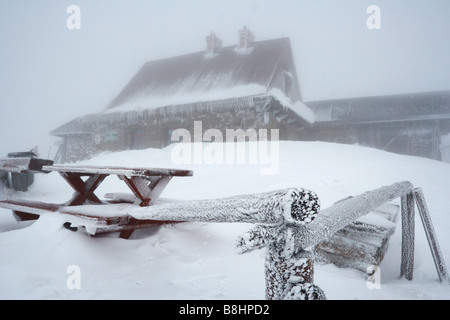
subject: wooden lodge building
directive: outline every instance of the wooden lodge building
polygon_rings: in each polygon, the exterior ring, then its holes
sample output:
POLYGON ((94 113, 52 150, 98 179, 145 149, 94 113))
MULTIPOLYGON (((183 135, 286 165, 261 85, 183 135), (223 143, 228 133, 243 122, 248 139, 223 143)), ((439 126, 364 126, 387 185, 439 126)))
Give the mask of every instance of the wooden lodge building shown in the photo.
POLYGON ((346 99, 325 101, 303 102, 289 38, 283 38, 256 42, 251 31, 244 27, 239 33, 238 45, 223 47, 221 40, 212 33, 206 37, 207 46, 205 51, 145 63, 142 67, 104 111, 77 118, 52 131, 51 135, 63 138, 56 161, 71 162, 87 158, 99 152, 133 149, 162 148, 170 144, 173 130, 182 128, 193 131, 194 121, 202 121, 203 131, 213 127, 223 132, 227 129, 279 129, 279 140, 326 141, 364 145, 399 153, 450 161, 441 155, 446 146, 442 144, 442 137, 450 134, 450 91, 346 99))
POLYGON ((315 123, 308 134, 309 139, 342 143, 355 144, 372 147, 395 153, 418 156, 450 162, 450 140, 450 121, 450 89, 449 91, 429 92, 343 99, 335 100, 310 102, 306 104, 313 109, 315 116, 315 123))

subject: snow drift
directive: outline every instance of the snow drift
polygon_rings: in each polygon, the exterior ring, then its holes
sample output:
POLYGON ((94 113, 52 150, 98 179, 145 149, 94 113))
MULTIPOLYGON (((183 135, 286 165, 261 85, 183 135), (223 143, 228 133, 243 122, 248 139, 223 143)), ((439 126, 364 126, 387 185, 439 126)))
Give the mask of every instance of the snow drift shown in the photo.
MULTIPOLYGON (((209 223, 193 222, 136 231, 130 240, 119 239, 115 234, 93 238, 81 233, 74 233, 62 227, 62 221, 46 216, 33 223, 16 223, 10 211, 1 209, 0 214, 0 298, 5 299, 264 299, 265 290, 264 273, 264 250, 258 250, 242 255, 237 254, 235 247, 236 239, 255 225, 246 223, 209 223), (70 275, 71 266, 78 266, 80 271, 80 289, 70 289, 67 282, 70 275)), ((450 164, 421 158, 398 155, 364 147, 315 142, 280 142, 278 173, 271 175, 260 175, 259 164, 233 164, 171 165, 171 145, 163 150, 153 149, 102 154, 93 159, 83 161, 83 164, 149 167, 172 167, 193 170, 195 176, 181 179, 173 178, 161 197, 182 200, 209 199, 295 187, 301 187, 316 192, 324 209, 338 200, 400 181, 409 181, 415 186, 423 189, 445 261, 450 262, 450 236, 447 230, 450 224, 448 191, 450 187, 450 164)), ((324 290, 328 299, 450 299, 450 286, 440 283, 420 220, 416 216, 416 245, 414 279, 410 281, 400 278, 401 225, 397 225, 385 257, 380 266, 381 283, 378 290, 368 286, 366 275, 354 269, 339 268, 334 265, 315 263, 315 283, 324 290)), ((6 195, 10 197, 25 197, 40 201, 63 202, 71 198, 72 190, 56 172, 46 175, 37 175, 27 195, 20 192, 6 195)), ((109 177, 97 191, 98 196, 110 192, 128 192, 125 185, 113 177, 109 177)))

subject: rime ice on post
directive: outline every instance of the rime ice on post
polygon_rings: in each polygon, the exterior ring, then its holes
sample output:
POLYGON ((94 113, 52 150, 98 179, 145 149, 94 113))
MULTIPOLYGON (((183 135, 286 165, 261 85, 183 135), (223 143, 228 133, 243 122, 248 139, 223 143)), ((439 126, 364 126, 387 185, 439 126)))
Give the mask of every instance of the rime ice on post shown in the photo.
POLYGON ((320 288, 313 284, 314 280, 314 255, 313 251, 304 249, 292 250, 295 246, 291 243, 294 239, 291 230, 292 227, 288 227, 281 231, 277 240, 269 244, 266 254, 266 298, 270 300, 320 300, 325 299, 325 294, 320 288))
POLYGON ((284 219, 279 223, 271 225, 260 225, 238 238, 237 247, 240 253, 244 253, 267 246, 266 259, 266 298, 271 300, 292 299, 325 299, 325 295, 322 290, 313 284, 314 253, 310 250, 298 247, 295 242, 295 229, 313 221, 320 208, 319 200, 316 194, 310 191, 302 189, 296 189, 289 192, 279 200, 285 202, 281 205, 284 219))
POLYGON ((414 240, 415 236, 414 225, 414 214, 415 210, 414 203, 414 194, 411 192, 401 195, 402 228, 402 240, 401 263, 401 268, 400 273, 401 277, 404 277, 409 280, 412 280, 413 276, 414 262, 414 240))
POLYGON ((447 270, 445 264, 437 239, 431 220, 431 219, 425 200, 423 192, 421 188, 415 188, 413 194, 417 204, 422 222, 426 235, 433 258, 438 275, 441 282, 448 284, 450 283, 450 278, 447 270))

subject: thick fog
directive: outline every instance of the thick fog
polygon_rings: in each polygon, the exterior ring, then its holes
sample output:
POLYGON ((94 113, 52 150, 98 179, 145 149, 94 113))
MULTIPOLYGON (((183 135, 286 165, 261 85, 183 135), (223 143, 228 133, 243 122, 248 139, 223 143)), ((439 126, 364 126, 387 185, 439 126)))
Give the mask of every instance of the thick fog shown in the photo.
POLYGON ((0 157, 11 151, 25 151, 38 146, 41 157, 51 156, 57 151, 53 142, 59 139, 48 136, 50 131, 78 116, 103 110, 145 62, 204 50, 206 46, 205 38, 212 30, 222 40, 224 46, 238 44, 238 30, 245 25, 254 32, 256 41, 282 37, 290 37, 304 101, 372 95, 442 90, 450 90, 450 18, 450 0, 419 1, 403 0, 304 1, 298 0, 221 1, 217 0, 98 0, 74 1, 58 0, 1 0, 0 5, 0 97, 1 118, 0 157), (72 5, 77 5, 80 10, 74 21, 74 11, 66 10, 72 5), (377 5, 378 12, 367 10, 372 5, 377 5), (68 28, 76 23, 80 28, 68 28))

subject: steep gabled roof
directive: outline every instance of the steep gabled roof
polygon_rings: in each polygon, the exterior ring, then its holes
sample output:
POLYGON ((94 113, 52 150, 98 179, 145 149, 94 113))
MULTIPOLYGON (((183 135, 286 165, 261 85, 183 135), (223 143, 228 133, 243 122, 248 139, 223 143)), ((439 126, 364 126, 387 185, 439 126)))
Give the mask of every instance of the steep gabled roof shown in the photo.
POLYGON ((252 97, 260 97, 269 96, 279 101, 282 106, 295 112, 305 123, 314 123, 314 116, 311 110, 302 103, 299 84, 289 38, 275 39, 249 43, 246 48, 239 48, 235 45, 215 49, 214 53, 203 51, 145 63, 137 73, 122 90, 103 111, 93 114, 80 117, 52 131, 52 135, 60 136, 83 133, 83 123, 114 117, 118 114, 138 112, 145 110, 188 109, 193 106, 201 105, 208 103, 228 105, 234 101, 246 101, 252 97))
POLYGON ((301 100, 300 91, 291 49, 289 38, 278 39, 255 42, 248 49, 239 49, 235 46, 221 47, 215 54, 210 54, 203 51, 166 59, 148 62, 144 65, 110 104, 107 109, 123 109, 124 104, 130 109, 137 106, 145 108, 147 103, 151 103, 155 101, 162 101, 166 98, 180 97, 180 101, 185 97, 199 96, 203 95, 213 97, 214 93, 227 92, 233 95, 233 89, 237 88, 244 93, 247 87, 251 94, 267 92, 276 85, 280 73, 284 73, 291 78, 293 90, 285 94, 294 102, 301 100))

